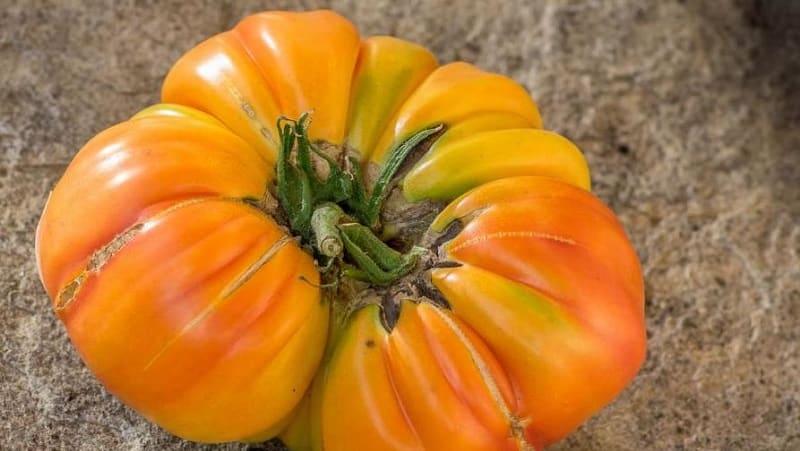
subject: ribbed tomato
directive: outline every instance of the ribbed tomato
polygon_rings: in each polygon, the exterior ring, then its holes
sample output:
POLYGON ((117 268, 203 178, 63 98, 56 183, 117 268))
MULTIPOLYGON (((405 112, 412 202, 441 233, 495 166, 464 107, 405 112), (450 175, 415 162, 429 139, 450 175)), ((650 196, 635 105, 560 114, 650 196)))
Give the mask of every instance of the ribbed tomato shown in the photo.
POLYGON ((192 441, 262 440, 279 434, 290 447, 298 449, 538 449, 563 437, 616 396, 637 372, 644 358, 643 283, 637 257, 615 215, 589 193, 589 171, 581 152, 564 137, 541 129, 539 111, 525 90, 510 79, 462 63, 439 65, 425 48, 391 37, 360 38, 352 24, 333 12, 266 12, 246 18, 233 29, 199 44, 176 63, 163 84, 162 102, 95 136, 80 150, 50 196, 36 233, 37 257, 42 281, 79 354, 110 392, 168 431, 192 441))

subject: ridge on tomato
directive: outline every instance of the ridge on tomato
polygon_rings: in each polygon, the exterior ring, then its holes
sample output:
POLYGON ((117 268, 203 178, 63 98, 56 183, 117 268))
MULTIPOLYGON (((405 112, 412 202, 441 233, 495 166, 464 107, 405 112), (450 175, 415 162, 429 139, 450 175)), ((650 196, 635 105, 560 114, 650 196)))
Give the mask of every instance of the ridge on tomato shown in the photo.
POLYGON ((589 170, 581 153, 568 139, 544 130, 537 107, 523 88, 508 78, 460 62, 439 66, 432 54, 416 44, 385 36, 361 38, 351 23, 330 10, 303 13, 269 12, 253 15, 193 48, 176 63, 163 82, 162 101, 94 137, 80 150, 50 195, 36 232, 36 255, 42 281, 81 358, 108 390, 149 419, 182 438, 206 442, 262 440, 279 435, 292 449, 339 450, 366 449, 539 449, 564 437, 615 397, 634 376, 645 357, 642 273, 635 253, 615 215, 590 193, 589 170))

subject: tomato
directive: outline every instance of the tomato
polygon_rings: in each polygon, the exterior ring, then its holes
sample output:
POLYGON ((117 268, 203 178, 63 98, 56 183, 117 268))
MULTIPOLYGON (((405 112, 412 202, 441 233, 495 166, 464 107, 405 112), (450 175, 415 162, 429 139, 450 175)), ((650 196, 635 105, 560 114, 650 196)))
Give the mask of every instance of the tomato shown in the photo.
POLYGON ((386 36, 361 38, 351 23, 329 10, 303 13, 266 12, 243 19, 237 26, 198 45, 179 60, 164 79, 162 102, 97 135, 80 150, 49 197, 36 234, 39 273, 57 314, 85 363, 110 392, 174 435, 201 442, 257 441, 278 435, 294 449, 539 449, 564 437, 611 400, 631 381, 645 357, 643 279, 636 255, 615 215, 590 193, 589 169, 579 149, 563 136, 544 130, 537 107, 525 90, 510 79, 458 62, 439 66, 432 54, 418 45, 386 36))

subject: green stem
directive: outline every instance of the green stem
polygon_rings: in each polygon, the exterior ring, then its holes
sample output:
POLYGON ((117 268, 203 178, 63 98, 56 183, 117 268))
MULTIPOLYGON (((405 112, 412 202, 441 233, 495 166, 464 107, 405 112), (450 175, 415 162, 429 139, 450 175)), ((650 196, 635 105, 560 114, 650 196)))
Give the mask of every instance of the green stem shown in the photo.
POLYGON ((308 175, 315 189, 316 189, 319 182, 316 172, 313 170, 313 166, 311 160, 310 152, 311 145, 308 138, 307 132, 311 122, 309 113, 307 112, 300 116, 295 124, 297 143, 297 163, 300 169, 308 175))
POLYGON ((332 258, 340 256, 343 250, 343 245, 337 225, 340 219, 344 216, 344 212, 334 203, 326 202, 315 209, 312 215, 311 222, 311 227, 315 236, 316 247, 321 254, 327 257, 332 258))
POLYGON ((376 182, 362 218, 369 227, 376 228, 379 215, 382 204, 389 192, 388 189, 393 178, 405 159, 416 146, 429 137, 439 132, 443 129, 443 124, 440 124, 424 129, 414 134, 390 152, 388 160, 384 166, 376 182))
POLYGON ((389 192, 390 185, 405 159, 421 142, 442 130, 442 125, 427 128, 416 133, 392 150, 369 196, 360 171, 360 162, 351 156, 343 168, 332 158, 322 152, 309 140, 308 133, 310 118, 307 112, 296 121, 280 117, 277 124, 281 146, 276 164, 276 179, 278 199, 293 232, 301 236, 306 243, 312 243, 316 255, 327 262, 323 269, 338 262, 344 266, 343 275, 378 285, 391 283, 412 270, 423 250, 416 247, 406 254, 394 250, 378 238, 373 231, 377 226, 381 207, 389 192), (328 164, 329 172, 323 181, 314 168, 312 153, 328 164), (340 223, 350 218, 337 203, 344 205, 349 213, 359 218, 363 223, 340 223), (345 256, 353 266, 343 263, 345 256), (297 157, 291 158, 293 150, 297 157))
POLYGON ((313 197, 313 190, 307 173, 291 165, 289 155, 294 146, 295 140, 294 126, 291 121, 279 118, 278 127, 280 131, 281 147, 279 151, 279 156, 276 166, 276 171, 278 198, 281 205, 289 220, 291 228, 305 239, 309 238, 309 227, 314 202, 313 197))
POLYGON ((347 160, 348 167, 352 180, 352 188, 350 196, 344 200, 346 205, 354 212, 358 215, 365 210, 365 206, 367 202, 367 197, 361 170, 361 163, 357 158, 350 156, 347 160))
POLYGON ((386 285, 408 273, 413 269, 420 255, 424 252, 424 248, 415 248, 406 254, 401 254, 378 239, 367 226, 356 223, 338 225, 347 254, 355 264, 355 268, 345 268, 345 275, 350 277, 377 285, 386 285))

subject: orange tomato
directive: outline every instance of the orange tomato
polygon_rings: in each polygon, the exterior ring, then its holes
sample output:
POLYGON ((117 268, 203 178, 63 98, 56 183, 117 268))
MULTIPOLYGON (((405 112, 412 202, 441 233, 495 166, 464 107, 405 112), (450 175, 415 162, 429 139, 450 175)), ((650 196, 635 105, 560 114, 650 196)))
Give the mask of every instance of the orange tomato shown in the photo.
POLYGON ((247 17, 233 29, 201 43, 178 61, 164 80, 162 102, 95 136, 79 151, 49 198, 37 230, 36 251, 41 280, 82 359, 108 390, 151 420, 180 437, 201 442, 256 441, 279 435, 293 449, 337 450, 430 449, 539 449, 564 437, 611 400, 631 381, 645 357, 643 279, 636 255, 615 215, 590 193, 589 170, 580 151, 565 138, 543 129, 538 109, 525 90, 510 79, 460 62, 439 66, 432 54, 418 45, 386 36, 361 38, 351 23, 329 10, 304 13, 269 12, 247 17), (395 181, 405 207, 428 201, 447 201, 419 243, 428 247, 394 248, 382 241, 400 229, 382 213, 395 181))

